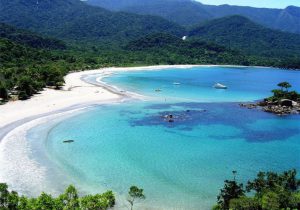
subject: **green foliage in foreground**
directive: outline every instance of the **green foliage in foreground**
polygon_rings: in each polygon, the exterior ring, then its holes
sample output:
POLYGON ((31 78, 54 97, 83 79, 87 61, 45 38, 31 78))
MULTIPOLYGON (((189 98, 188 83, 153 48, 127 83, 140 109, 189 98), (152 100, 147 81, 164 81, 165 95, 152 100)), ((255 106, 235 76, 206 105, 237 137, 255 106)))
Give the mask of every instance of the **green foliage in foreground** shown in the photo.
POLYGON ((131 209, 132 210, 133 210, 133 207, 134 203, 140 200, 142 200, 146 199, 146 197, 143 192, 143 189, 141 189, 136 186, 131 186, 129 191, 128 193, 128 197, 127 201, 129 202, 131 209))
POLYGON ((272 102, 278 101, 282 99, 287 99, 295 101, 300 101, 300 94, 298 92, 294 91, 289 91, 289 87, 290 89, 292 86, 290 83, 286 82, 282 82, 277 85, 281 89, 276 89, 272 90, 273 94, 274 95, 266 99, 269 101, 274 101, 272 102))
POLYGON ((71 185, 65 190, 65 192, 57 197, 53 197, 50 195, 43 192, 39 197, 35 198, 30 198, 23 196, 19 196, 17 192, 9 191, 6 184, 0 183, 0 209, 3 210, 82 210, 105 210, 114 206, 115 204, 115 197, 112 191, 108 191, 102 194, 88 195, 81 197, 78 196, 78 193, 75 187, 71 185))
MULTIPOLYGON (((259 172, 256 178, 247 182, 246 186, 236 181, 236 171, 233 172, 234 176, 233 180, 225 180, 225 184, 218 197, 218 204, 213 207, 213 210, 296 210, 300 209, 300 180, 297 176, 297 171, 294 169, 282 173, 268 172, 259 172)), ((65 190, 65 192, 57 197, 53 197, 49 194, 43 192, 41 195, 36 198, 31 198, 24 196, 19 196, 17 192, 8 190, 8 185, 0 182, 0 209, 3 210, 59 210, 105 210, 115 206, 115 197, 112 191, 108 191, 102 194, 88 195, 81 197, 80 198, 75 187, 71 185, 65 190)), ((146 198, 142 189, 135 186, 131 186, 128 193, 128 201, 132 210, 135 203, 146 198)))
POLYGON ((276 210, 287 209, 294 210, 300 209, 300 194, 299 189, 300 185, 300 181, 297 177, 297 173, 296 170, 290 170, 280 174, 273 172, 259 172, 254 180, 248 182, 245 188, 243 184, 239 184, 236 180, 226 180, 224 187, 221 191, 218 197, 218 204, 212 209, 217 210, 276 210))

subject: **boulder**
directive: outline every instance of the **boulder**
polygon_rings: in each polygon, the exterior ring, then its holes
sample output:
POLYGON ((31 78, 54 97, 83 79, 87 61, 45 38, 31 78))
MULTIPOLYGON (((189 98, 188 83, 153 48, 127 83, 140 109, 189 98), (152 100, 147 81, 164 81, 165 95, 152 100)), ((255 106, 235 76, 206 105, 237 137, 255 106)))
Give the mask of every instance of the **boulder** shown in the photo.
POLYGON ((282 106, 293 107, 293 101, 288 99, 283 99, 281 100, 280 100, 279 104, 282 106))
POLYGON ((296 101, 292 101, 292 104, 294 107, 299 105, 298 104, 296 101))

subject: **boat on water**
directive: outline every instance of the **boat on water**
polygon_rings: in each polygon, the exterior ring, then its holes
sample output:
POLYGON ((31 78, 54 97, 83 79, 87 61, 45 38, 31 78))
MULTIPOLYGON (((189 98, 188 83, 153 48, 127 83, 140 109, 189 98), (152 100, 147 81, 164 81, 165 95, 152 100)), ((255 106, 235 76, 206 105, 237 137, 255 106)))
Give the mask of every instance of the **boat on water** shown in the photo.
POLYGON ((220 83, 216 83, 213 87, 217 89, 227 89, 228 87, 220 83))
POLYGON ((181 85, 181 83, 177 82, 173 82, 173 85, 181 85))

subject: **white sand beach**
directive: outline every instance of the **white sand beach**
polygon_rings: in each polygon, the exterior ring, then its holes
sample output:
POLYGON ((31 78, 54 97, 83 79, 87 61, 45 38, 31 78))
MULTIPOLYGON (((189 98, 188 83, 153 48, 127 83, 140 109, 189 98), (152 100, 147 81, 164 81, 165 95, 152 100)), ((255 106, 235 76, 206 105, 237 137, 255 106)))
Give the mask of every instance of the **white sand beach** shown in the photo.
MULTIPOLYGON (((194 66, 151 66, 147 67, 121 68, 105 68, 101 69, 70 73, 65 78, 65 84, 61 90, 55 90, 46 88, 38 94, 27 100, 23 101, 12 101, 0 106, 0 171, 2 170, 0 177, 0 182, 8 183, 11 188, 22 193, 28 193, 23 189, 31 189, 30 195, 38 195, 44 190, 46 177, 49 174, 43 165, 41 165, 34 160, 30 158, 31 150, 27 145, 26 136, 29 129, 40 124, 46 123, 51 124, 65 116, 69 116, 91 105, 109 103, 119 102, 127 96, 131 97, 140 96, 129 93, 122 93, 115 87, 110 87, 106 85, 96 85, 85 82, 83 78, 88 75, 99 74, 96 82, 100 82, 101 78, 119 71, 152 70, 175 68, 186 68, 194 66), (22 174, 22 180, 20 180, 19 174, 22 174)), ((55 195, 58 191, 50 191, 55 195)))
POLYGON ((119 96, 108 91, 101 87, 86 83, 80 79, 83 75, 91 73, 101 73, 103 70, 95 70, 97 71, 85 72, 87 71, 72 73, 65 77, 65 85, 62 90, 55 90, 46 88, 39 94, 35 95, 28 100, 22 101, 12 101, 0 106, 0 127, 4 126, 19 120, 32 116, 42 114, 59 110, 65 108, 73 106, 71 105, 86 103, 98 103, 103 101, 108 100, 118 99, 119 96))
MULTIPOLYGON (((209 67, 214 65, 156 65, 158 66, 136 67, 118 67, 106 68, 70 73, 65 78, 65 84, 61 90, 55 90, 46 88, 38 94, 28 100, 22 101, 12 101, 0 106, 0 128, 12 123, 29 117, 58 111, 75 105, 94 104, 118 100, 122 98, 113 88, 108 88, 104 86, 97 86, 86 82, 81 79, 83 77, 92 74, 101 74, 102 76, 106 76, 112 73, 119 71, 153 70, 173 68, 191 68, 197 66, 209 67)), ((230 67, 243 67, 241 66, 227 66, 230 67)))
POLYGON ((167 66, 157 66, 122 68, 107 68, 71 73, 65 77, 65 84, 62 90, 55 90, 46 88, 38 94, 28 100, 22 101, 12 101, 0 106, 0 128, 12 123, 32 116, 44 114, 67 108, 75 105, 86 104, 94 104, 101 103, 112 100, 117 100, 121 98, 120 96, 107 88, 90 84, 82 80, 81 78, 90 74, 101 74, 104 76, 117 71, 149 70, 173 68, 181 68, 194 67, 191 65, 181 65, 171 66, 165 65, 167 66))

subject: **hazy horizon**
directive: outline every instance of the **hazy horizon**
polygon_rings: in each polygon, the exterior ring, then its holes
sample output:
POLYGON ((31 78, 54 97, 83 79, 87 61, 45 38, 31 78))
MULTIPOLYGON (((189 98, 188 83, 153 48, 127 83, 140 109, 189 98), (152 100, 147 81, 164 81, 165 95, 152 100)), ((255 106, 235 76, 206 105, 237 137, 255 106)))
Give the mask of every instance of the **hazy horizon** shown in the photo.
POLYGON ((204 4, 215 5, 230 4, 228 5, 246 6, 256 7, 267 8, 285 8, 288 6, 296 6, 300 7, 300 1, 298 0, 283 0, 285 1, 280 0, 276 1, 272 0, 259 1, 245 0, 195 0, 204 4))

